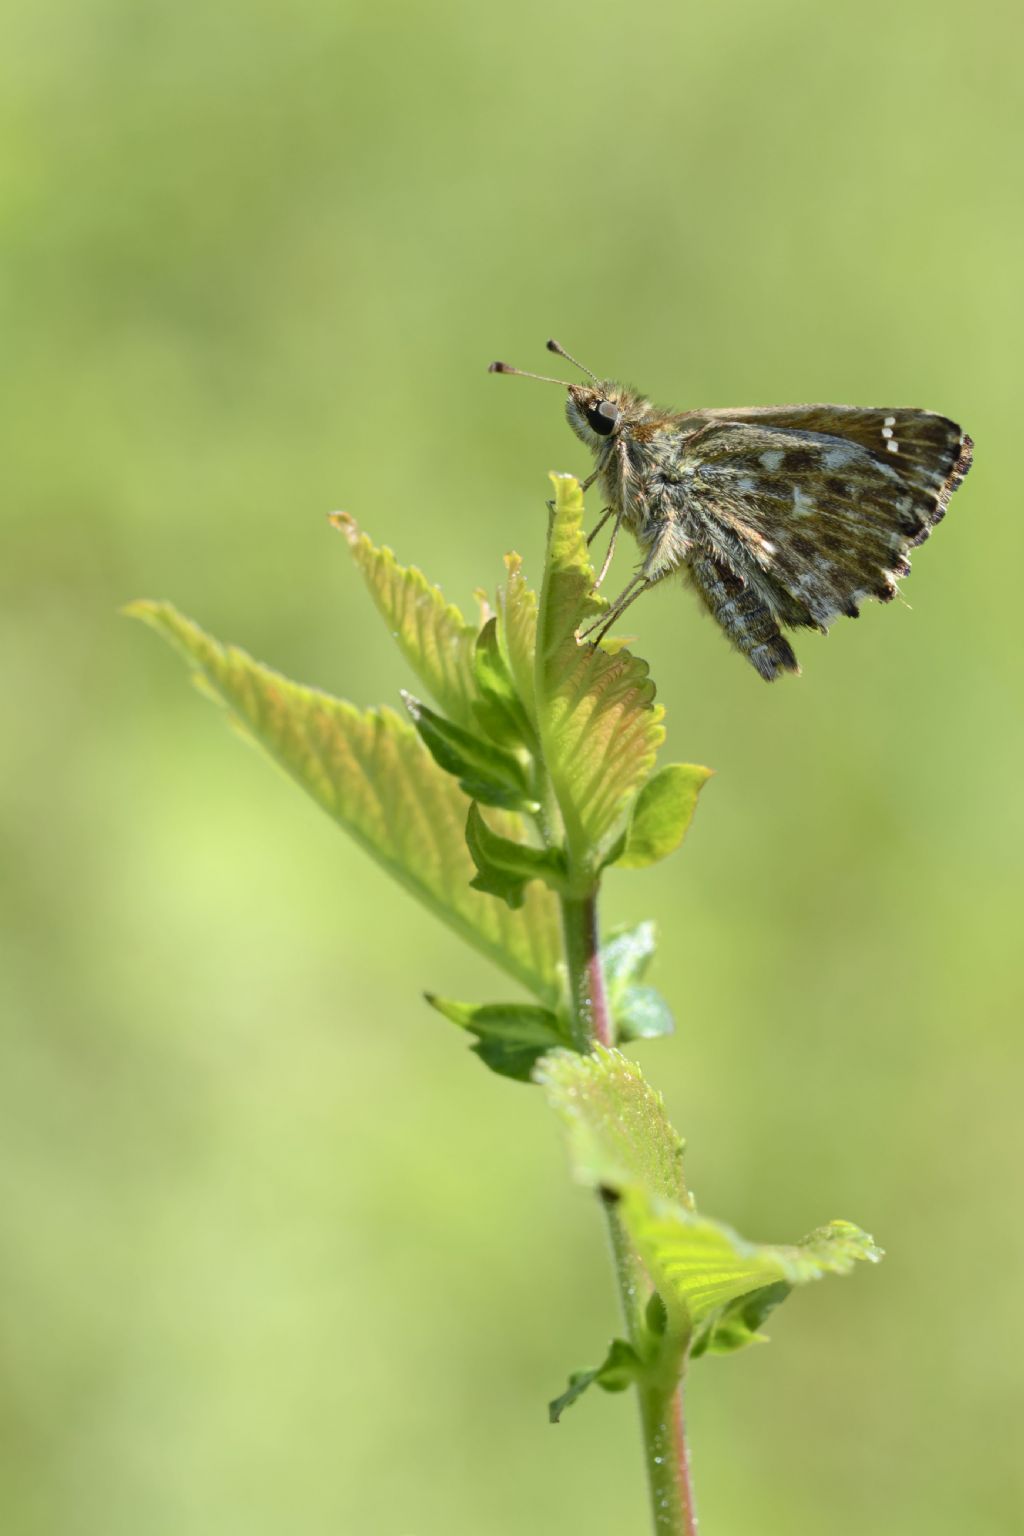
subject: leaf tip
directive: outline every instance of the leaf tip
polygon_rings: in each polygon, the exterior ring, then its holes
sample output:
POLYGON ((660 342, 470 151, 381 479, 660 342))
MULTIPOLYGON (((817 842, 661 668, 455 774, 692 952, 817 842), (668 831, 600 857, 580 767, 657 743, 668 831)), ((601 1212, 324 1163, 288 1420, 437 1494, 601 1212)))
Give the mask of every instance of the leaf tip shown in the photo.
POLYGON ((337 511, 329 513, 327 519, 332 528, 340 532, 346 537, 350 545, 354 545, 361 536, 361 532, 355 520, 349 513, 342 511, 337 511))
POLYGON ((582 508, 583 501, 582 486, 577 477, 567 472, 550 471, 548 477, 554 489, 556 506, 561 509, 569 507, 575 508, 582 508))
POLYGON ((173 605, 166 600, 148 599, 135 599, 121 606, 118 610, 120 616, 138 620, 151 626, 156 627, 166 620, 177 615, 173 605))

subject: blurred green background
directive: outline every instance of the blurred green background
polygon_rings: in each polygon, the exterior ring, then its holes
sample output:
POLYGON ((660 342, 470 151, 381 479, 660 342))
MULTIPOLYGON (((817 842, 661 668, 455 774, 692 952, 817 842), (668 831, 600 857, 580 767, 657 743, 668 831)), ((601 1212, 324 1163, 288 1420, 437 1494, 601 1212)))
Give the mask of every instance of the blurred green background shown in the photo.
POLYGON ((606 921, 656 917, 665 940, 655 979, 678 1009, 678 1037, 637 1049, 689 1141, 688 1174, 703 1206, 756 1238, 789 1239, 838 1214, 866 1225, 890 1253, 882 1268, 802 1294, 774 1319, 772 1347, 696 1367, 689 1402, 700 1507, 708 1533, 1009 1533, 1021 1525, 1021 792, 1019 385, 1024 254, 1019 69, 1024 23, 1003 4, 563 3, 388 5, 13 0, 0 61, 4 524, 0 637, 11 691, 0 754, 4 785, 0 1094, 0 1525, 6 1536, 310 1536, 647 1530, 633 1404, 598 1395, 549 1428, 544 1406, 571 1369, 595 1362, 618 1322, 598 1213, 568 1178, 541 1096, 487 1075, 419 992, 486 1000, 509 991, 225 727, 154 638, 117 616, 123 600, 161 595, 287 673, 365 703, 394 698, 406 675, 324 514, 341 505, 466 606, 514 546, 539 573, 548 469, 586 469, 553 389, 485 376, 492 356, 543 369, 551 332, 592 365, 679 407, 814 399, 932 406, 961 419, 977 441, 977 465, 897 604, 801 644, 804 677, 767 689, 674 587, 633 612, 669 714, 669 755, 716 767, 684 854, 652 873, 609 880, 606 921))

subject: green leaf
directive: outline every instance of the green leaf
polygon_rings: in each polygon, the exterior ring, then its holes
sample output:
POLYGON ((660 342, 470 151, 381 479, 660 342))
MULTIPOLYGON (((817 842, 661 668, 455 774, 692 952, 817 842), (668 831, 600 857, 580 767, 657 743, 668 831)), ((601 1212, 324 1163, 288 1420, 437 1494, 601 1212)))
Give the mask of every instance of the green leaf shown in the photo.
POLYGON ((559 1050, 539 1061, 534 1077, 546 1090, 548 1102, 561 1120, 568 1144, 570 1163, 575 1178, 581 1183, 618 1192, 633 1186, 684 1201, 688 1199, 682 1173, 683 1142, 666 1118, 662 1097, 644 1079, 640 1068, 617 1051, 597 1046, 592 1054, 582 1056, 559 1050))
POLYGON ((535 659, 538 601, 537 594, 528 586, 522 573, 520 556, 513 552, 505 557, 507 575, 505 585, 498 590, 498 640, 518 695, 535 733, 537 724, 535 685, 535 659))
MULTIPOLYGON (((234 720, 392 875, 444 922, 543 1001, 558 1002, 561 935, 559 908, 549 889, 533 884, 516 912, 469 887, 475 870, 464 841, 468 802, 453 779, 435 765, 411 726, 388 710, 361 711, 329 695, 294 684, 236 649, 224 647, 166 603, 138 602, 126 610, 169 640, 197 671, 206 692, 228 708, 234 720)), ((510 841, 525 834, 520 817, 495 811, 492 823, 510 841)))
POLYGON ((569 475, 552 473, 550 477, 555 493, 549 532, 546 565, 538 618, 538 659, 544 671, 550 668, 550 656, 558 654, 567 642, 576 643, 576 632, 586 622, 597 617, 607 606, 594 590, 595 574, 590 559, 584 528, 584 498, 580 481, 569 475))
POLYGON ((641 981, 656 951, 657 943, 657 930, 654 922, 647 920, 631 927, 619 927, 611 932, 601 946, 601 958, 607 990, 614 996, 629 985, 641 981))
POLYGON ((616 1051, 598 1047, 591 1056, 574 1056, 562 1049, 541 1059, 534 1071, 566 1131, 571 1166, 578 1180, 617 1196, 616 1209, 666 1310, 669 1336, 694 1343, 698 1351, 736 1349, 758 1337, 760 1322, 790 1289, 830 1274, 845 1274, 859 1261, 876 1262, 883 1255, 869 1236, 848 1222, 834 1221, 793 1246, 750 1244, 725 1224, 699 1214, 685 1190, 679 1165, 683 1145, 666 1119, 661 1100, 645 1083, 638 1067, 616 1051))
POLYGON ((475 803, 470 806, 466 826, 465 839, 478 874, 471 883, 474 889, 502 898, 512 909, 521 907, 525 898, 525 888, 530 881, 541 881, 559 894, 568 890, 564 856, 560 849, 539 849, 504 837, 489 828, 475 803))
POLYGON ((617 1038, 621 1041, 658 1038, 673 1034, 675 1026, 674 1018, 667 1002, 655 988, 650 986, 631 986, 624 989, 616 1000, 612 1010, 617 1038))
POLYGON ((459 1003, 426 993, 427 1002, 449 1020, 476 1036, 477 1042, 472 1048, 485 1064, 499 1074, 519 1081, 530 1082, 532 1070, 539 1057, 552 1049, 569 1044, 568 1032, 557 1014, 550 1010, 528 1004, 493 1004, 478 1006, 459 1003))
POLYGON ((598 1368, 570 1374, 568 1389, 549 1404, 549 1421, 554 1424, 559 1422, 562 1413, 578 1399, 590 1385, 597 1384, 608 1392, 620 1392, 625 1390, 643 1375, 643 1364, 630 1344, 620 1339, 614 1339, 606 1358, 598 1368))
POLYGON ((674 1020, 668 1004, 655 988, 639 984, 656 950, 656 927, 651 921, 647 921, 633 927, 615 930, 602 945, 601 952, 609 1003, 618 1040, 624 1040, 660 1037, 674 1032, 674 1020))
POLYGON ((666 857, 681 845, 693 816, 699 792, 713 772, 708 768, 686 764, 668 764, 653 775, 639 792, 630 822, 624 848, 613 861, 617 867, 631 869, 646 867, 666 857))
POLYGON ((485 624, 477 638, 474 656, 474 669, 479 698, 474 704, 474 713, 479 724, 496 743, 513 747, 536 747, 535 738, 500 643, 496 617, 492 617, 485 624))
MULTIPOLYGON (((667 1308, 683 1318, 692 1336, 721 1309, 764 1288, 784 1284, 788 1289, 833 1274, 847 1274, 857 1261, 877 1262, 883 1255, 868 1235, 850 1223, 839 1220, 815 1231, 796 1245, 780 1246, 749 1243, 726 1225, 637 1187, 622 1191, 621 1210, 628 1230, 667 1308)), ((742 1313, 734 1310, 729 1321, 733 1326, 734 1348, 756 1336, 756 1326, 747 1326, 747 1338, 737 1336, 734 1325, 742 1313)), ((755 1324, 764 1313, 764 1297, 755 1307, 755 1324)), ((771 1306, 783 1298, 783 1293, 775 1292, 771 1306)))
POLYGON ((701 1330, 697 1331, 690 1353, 691 1358, 696 1358, 705 1353, 733 1353, 749 1344, 769 1342, 766 1336, 760 1330, 767 1317, 791 1292, 792 1286, 782 1280, 735 1299, 712 1316, 701 1330))
POLYGON ((528 775, 522 763, 514 754, 465 730, 437 714, 403 689, 401 696, 416 729, 438 766, 456 778, 467 796, 490 806, 533 812, 540 807, 528 794, 528 775))
POLYGON ((535 691, 537 720, 544 756, 564 822, 571 867, 586 870, 598 867, 630 804, 651 771, 664 734, 662 709, 655 705, 647 664, 625 651, 611 656, 599 646, 577 642, 575 630, 601 607, 590 598, 594 577, 583 532, 583 496, 578 482, 566 476, 553 476, 556 497, 537 624, 535 691))
POLYGON ((347 513, 336 513, 329 521, 343 533, 373 599, 405 658, 442 710, 460 725, 470 728, 474 725, 473 704, 476 697, 473 662, 477 632, 454 605, 448 604, 438 588, 430 585, 420 570, 399 565, 391 549, 376 547, 347 513))

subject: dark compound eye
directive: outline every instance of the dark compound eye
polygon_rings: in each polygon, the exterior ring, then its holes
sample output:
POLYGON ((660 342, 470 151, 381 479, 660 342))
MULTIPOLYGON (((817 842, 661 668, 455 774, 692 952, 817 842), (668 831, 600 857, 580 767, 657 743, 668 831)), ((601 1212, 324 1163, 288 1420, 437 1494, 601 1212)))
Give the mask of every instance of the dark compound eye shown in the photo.
POLYGON ((585 412, 589 425, 598 435, 607 436, 613 432, 619 423, 620 415, 620 410, 612 401, 604 400, 587 407, 585 412))

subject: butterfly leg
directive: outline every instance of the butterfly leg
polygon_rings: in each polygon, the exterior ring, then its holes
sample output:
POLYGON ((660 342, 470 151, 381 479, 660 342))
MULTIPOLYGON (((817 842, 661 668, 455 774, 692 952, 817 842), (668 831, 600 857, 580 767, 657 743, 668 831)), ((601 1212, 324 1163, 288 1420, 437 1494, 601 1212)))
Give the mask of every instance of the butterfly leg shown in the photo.
POLYGON ((587 537, 586 541, 588 546, 594 541, 607 522, 614 514, 614 507, 605 507, 599 520, 592 531, 587 537))
MULTIPOLYGON (((681 537, 672 522, 666 521, 648 552, 643 564, 609 608, 597 621, 581 634, 581 638, 589 639, 596 645, 634 601, 675 569, 689 547, 689 541, 681 537)), ((604 578, 610 562, 621 520, 620 514, 599 580, 604 578)))
POLYGON ((602 565, 594 584, 594 590, 599 589, 603 582, 611 564, 621 524, 621 515, 616 517, 609 543, 602 565))
POLYGON ((597 645, 631 604, 649 584, 640 571, 633 576, 625 588, 613 602, 608 611, 599 616, 597 620, 585 630, 580 632, 579 638, 597 645))
POLYGON ((608 611, 600 616, 588 629, 581 632, 580 638, 588 640, 596 646, 637 598, 654 587, 658 582, 671 573, 673 567, 665 565, 647 575, 646 566, 635 574, 625 588, 612 603, 608 611))

